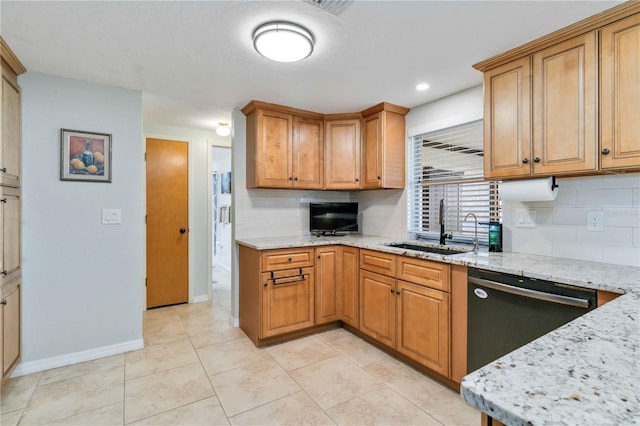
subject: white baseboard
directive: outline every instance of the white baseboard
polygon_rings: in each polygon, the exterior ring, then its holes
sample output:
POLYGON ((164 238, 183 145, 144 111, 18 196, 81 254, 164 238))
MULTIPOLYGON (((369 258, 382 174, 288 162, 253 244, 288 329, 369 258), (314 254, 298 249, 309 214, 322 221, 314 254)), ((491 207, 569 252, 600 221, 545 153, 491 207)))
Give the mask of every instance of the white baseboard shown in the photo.
POLYGON ((234 317, 232 317, 233 327, 238 328, 239 326, 239 319, 234 317))
POLYGON ((203 294, 205 295, 194 296, 192 302, 193 303, 197 303, 208 302, 209 300, 209 298, 207 294, 203 294))
POLYGON ((144 348, 144 339, 139 339, 130 341, 83 351, 72 353, 39 360, 19 363, 11 375, 11 377, 16 377, 30 374, 46 370, 70 365, 93 360, 123 353, 144 348))

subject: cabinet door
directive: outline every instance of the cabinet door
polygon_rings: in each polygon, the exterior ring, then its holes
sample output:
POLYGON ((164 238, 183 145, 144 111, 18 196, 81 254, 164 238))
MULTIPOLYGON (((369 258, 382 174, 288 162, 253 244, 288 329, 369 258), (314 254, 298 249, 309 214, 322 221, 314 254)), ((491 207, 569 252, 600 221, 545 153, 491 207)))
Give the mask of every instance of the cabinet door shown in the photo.
POLYGON ((383 136, 384 116, 382 112, 363 118, 363 176, 362 189, 373 189, 382 187, 382 152, 383 136))
POLYGON ((603 28, 601 34, 601 101, 600 106, 601 128, 601 169, 634 168, 640 168, 640 126, 638 122, 638 114, 640 107, 640 13, 628 18, 618 21, 603 28))
POLYGON ((576 172, 596 171, 596 162, 597 136, 596 131, 597 107, 597 51, 596 32, 591 32, 545 49, 533 55, 533 160, 534 174, 549 175, 576 172))
POLYGON ((445 376, 449 375, 449 336, 450 332, 449 321, 449 294, 443 292, 404 282, 398 280, 397 285, 398 293, 398 311, 397 344, 396 349, 401 353, 415 360, 437 372, 445 376))
POLYGON ((391 347, 395 347, 396 319, 395 321, 396 308, 395 279, 366 271, 360 270, 360 331, 391 347))
POLYGON ((3 342, 2 346, 3 358, 2 362, 4 375, 18 358, 20 354, 20 283, 8 285, 2 292, 2 326, 3 342))
POLYGON ((19 189, 5 187, 0 189, 0 225, 1 223, 0 238, 2 244, 0 254, 0 284, 8 283, 20 275, 21 271, 20 244, 20 206, 21 198, 19 189))
POLYGON ((358 287, 359 281, 358 277, 359 269, 359 264, 358 260, 359 254, 357 248, 345 246, 341 248, 341 272, 342 276, 341 297, 342 313, 341 320, 355 328, 359 328, 359 294, 358 287))
POLYGON ((262 297, 262 338, 270 337, 289 332, 306 328, 314 325, 314 273, 313 268, 302 268, 279 273, 277 278, 271 279, 271 273, 262 273, 261 282, 263 286, 262 297))
POLYGON ((327 120, 326 124, 325 141, 325 185, 326 189, 360 189, 360 148, 361 144, 360 135, 360 120, 356 119, 346 119, 344 120, 327 120))
POLYGON ((531 63, 529 56, 490 70, 484 73, 484 178, 505 178, 531 175, 531 152, 531 63))
POLYGON ((338 246, 329 246, 316 249, 316 255, 315 272, 316 276, 315 283, 315 324, 321 324, 339 320, 341 316, 341 288, 342 284, 341 275, 341 248, 338 246))
POLYGON ((20 103, 20 90, 15 75, 3 66, 2 71, 2 134, 0 140, 0 184, 12 186, 20 186, 20 142, 21 138, 20 103))
POLYGON ((292 168, 292 147, 293 117, 289 114, 265 110, 257 110, 257 135, 255 161, 257 187, 288 188, 292 186, 293 179, 292 168))
POLYGON ((324 184, 324 154, 323 121, 311 118, 297 117, 293 117, 293 136, 294 138, 292 162, 293 160, 293 187, 304 189, 322 189, 324 184))

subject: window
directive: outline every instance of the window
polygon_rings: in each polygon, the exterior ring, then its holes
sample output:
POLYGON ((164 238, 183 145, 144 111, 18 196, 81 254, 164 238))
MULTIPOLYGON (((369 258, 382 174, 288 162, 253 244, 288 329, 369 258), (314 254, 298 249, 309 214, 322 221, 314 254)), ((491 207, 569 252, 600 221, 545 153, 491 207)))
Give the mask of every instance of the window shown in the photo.
MULTIPOLYGON (((472 217, 465 221, 466 214, 472 213, 476 215, 479 223, 499 220, 501 204, 498 195, 497 189, 498 181, 483 181, 483 137, 482 120, 472 122, 415 136, 410 140, 409 159, 409 170, 410 176, 408 200, 408 216, 409 232, 415 235, 437 239, 440 234, 440 201, 443 200, 445 232, 453 234, 453 241, 471 241, 474 236, 475 223, 472 217)), ((478 237, 481 243, 488 243, 488 226, 478 225, 478 237)))

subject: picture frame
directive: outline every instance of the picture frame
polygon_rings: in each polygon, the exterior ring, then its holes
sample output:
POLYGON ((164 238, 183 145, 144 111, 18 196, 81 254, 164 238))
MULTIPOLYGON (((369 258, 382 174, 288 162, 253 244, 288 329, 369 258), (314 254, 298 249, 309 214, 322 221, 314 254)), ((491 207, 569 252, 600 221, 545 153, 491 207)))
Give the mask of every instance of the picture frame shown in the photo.
POLYGON ((61 129, 60 181, 74 181, 97 182, 111 183, 112 175, 112 134, 68 129, 61 129))
POLYGON ((221 194, 231 194, 232 173, 229 171, 230 172, 222 173, 221 176, 221 194))

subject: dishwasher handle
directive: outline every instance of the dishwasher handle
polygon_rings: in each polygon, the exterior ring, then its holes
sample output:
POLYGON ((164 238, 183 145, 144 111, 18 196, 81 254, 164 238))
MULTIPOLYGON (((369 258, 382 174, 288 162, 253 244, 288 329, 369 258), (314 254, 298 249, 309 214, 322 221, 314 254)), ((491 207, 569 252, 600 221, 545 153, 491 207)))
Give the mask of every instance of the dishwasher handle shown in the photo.
POLYGON ((499 291, 539 300, 587 309, 589 308, 589 301, 584 299, 549 293, 518 287, 470 276, 469 276, 467 281, 471 284, 479 285, 499 291))

